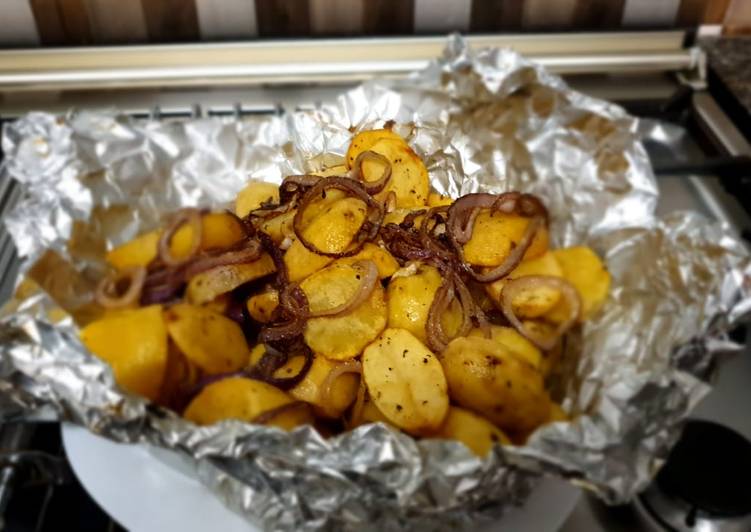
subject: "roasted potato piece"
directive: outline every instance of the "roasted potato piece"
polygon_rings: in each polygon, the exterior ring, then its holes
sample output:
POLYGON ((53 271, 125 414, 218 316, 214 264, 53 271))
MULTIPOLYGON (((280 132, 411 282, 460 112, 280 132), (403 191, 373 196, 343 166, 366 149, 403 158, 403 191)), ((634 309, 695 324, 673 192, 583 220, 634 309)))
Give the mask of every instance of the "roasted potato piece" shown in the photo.
MULTIPOLYGON (((210 425, 226 419, 235 419, 253 423, 262 415, 285 405, 294 403, 294 399, 275 387, 260 381, 239 377, 229 377, 208 385, 195 397, 184 412, 185 418, 199 425, 210 425)), ((296 406, 283 410, 271 417, 266 424, 289 430, 297 426, 313 422, 308 408, 296 406)))
POLYGON ((445 196, 434 192, 430 192, 428 198, 428 206, 430 207, 445 206, 453 204, 453 199, 449 196, 445 196))
POLYGON ((250 212, 259 208, 265 203, 279 203, 279 185, 260 181, 252 181, 246 185, 244 189, 239 192, 235 202, 235 214, 239 217, 243 218, 250 212))
POLYGON ((485 457, 495 443, 510 445, 511 441, 500 429, 484 418, 472 412, 456 406, 451 406, 440 430, 436 433, 434 437, 457 440, 465 444, 478 457, 485 457))
POLYGON ((188 360, 207 374, 215 374, 236 371, 244 367, 248 361, 249 351, 244 335, 239 325, 228 318, 203 307, 183 303, 174 305, 164 312, 169 335, 188 360))
POLYGON ((363 378, 360 384, 360 388, 358 391, 356 401, 352 408, 352 415, 349 424, 350 428, 354 428, 364 424, 381 422, 391 424, 391 423, 376 406, 369 395, 363 378))
POLYGON ((246 304, 247 309, 251 317, 255 320, 261 323, 268 323, 271 319, 273 313, 279 302, 279 295, 278 290, 270 289, 250 297, 246 304))
POLYGON ((107 253, 106 258, 107 262, 119 270, 137 266, 147 266, 150 262, 156 258, 158 250, 158 244, 160 237, 160 231, 153 231, 139 236, 132 240, 116 247, 107 253))
POLYGON ((347 263, 354 263, 363 260, 370 260, 374 262, 378 270, 380 279, 388 278, 396 272, 399 268, 399 264, 389 251, 375 244, 367 242, 364 245, 362 250, 354 256, 345 258, 341 260, 347 263))
MULTIPOLYGON (((396 196, 396 208, 417 207, 428 205, 429 183, 427 169, 419 156, 407 145, 401 141, 389 139, 381 139, 370 147, 370 150, 383 156, 391 162, 391 177, 384 189, 375 196, 379 201, 384 201, 392 191, 396 196)), ((373 159, 366 159, 362 164, 362 173, 364 181, 377 181, 383 173, 385 166, 383 162, 373 159)))
MULTIPOLYGON (((427 342, 426 333, 426 324, 430 308, 436 292, 443 282, 441 275, 435 267, 420 263, 415 263, 396 272, 390 281, 387 288, 388 314, 388 327, 403 328, 411 332, 422 342, 427 342)), ((454 335, 461 325, 462 318, 461 307, 455 299, 441 318, 445 333, 450 336, 454 335)))
MULTIPOLYGON (((158 245, 162 233, 160 229, 142 235, 133 240, 115 248, 107 253, 107 261, 114 266, 119 269, 135 266, 146 266, 157 257, 158 245)), ((232 245, 245 238, 245 233, 241 225, 234 217, 227 213, 209 213, 202 216, 202 235, 200 249, 224 248, 232 245)), ((184 225, 173 234, 170 244, 170 250, 172 255, 177 258, 187 255, 193 242, 193 229, 188 225, 184 225)))
MULTIPOLYGON (((544 364, 543 353, 533 344, 514 329, 510 327, 492 325, 489 327, 490 333, 490 339, 499 343, 513 355, 538 370, 542 370, 544 364)), ((481 329, 474 329, 467 335, 471 337, 485 338, 485 332, 481 329)))
MULTIPOLYGON (((591 248, 583 246, 553 250, 552 252, 563 271, 563 277, 571 283, 577 290, 581 298, 582 306, 581 319, 586 320, 592 317, 600 308, 607 297, 610 287, 611 277, 604 264, 591 248)), ((560 308, 565 304, 563 301, 544 317, 552 321, 558 322, 564 319, 567 313, 565 308, 560 308)))
MULTIPOLYGON (((324 417, 339 418, 343 413, 355 400, 359 383, 359 376, 352 373, 346 373, 339 376, 331 383, 328 396, 324 390, 324 385, 329 374, 344 363, 332 361, 320 355, 315 355, 310 369, 301 382, 289 390, 289 394, 294 398, 312 404, 317 414, 324 417)), ((280 377, 286 376, 285 372, 294 375, 298 373, 304 362, 304 357, 296 357, 291 359, 285 365, 275 372, 275 376, 280 377)))
POLYGON ((296 211, 297 210, 294 209, 269 219, 262 221, 259 225, 261 231, 269 235, 274 242, 278 245, 282 243, 287 238, 294 238, 295 235, 293 227, 293 222, 296 211))
MULTIPOLYGON (((490 213, 490 209, 482 209, 476 217, 471 238, 463 247, 464 257, 467 262, 473 265, 491 267, 499 265, 516 245, 520 242, 530 219, 516 215, 499 212, 490 213)), ((537 232, 525 254, 524 259, 531 259, 542 255, 548 248, 548 229, 542 226, 537 232)))
MULTIPOLYGON (((366 212, 365 204, 359 199, 348 197, 337 200, 317 216, 310 223, 303 231, 306 238, 315 246, 322 251, 331 253, 345 251, 365 220, 366 212)), ((331 263, 334 259, 310 251, 296 239, 286 252, 284 258, 291 283, 301 280, 331 263)))
POLYGON ((461 337, 453 340, 444 351, 441 359, 448 384, 451 398, 457 403, 486 417, 505 431, 519 433, 528 433, 547 420, 550 412, 551 401, 545 389, 542 375, 530 365, 516 357, 511 351, 498 342, 489 339, 473 337, 461 337))
MULTIPOLYGON (((530 275, 543 275, 559 277, 563 277, 563 271, 552 252, 545 252, 544 254, 533 259, 524 260, 506 277, 485 285, 486 291, 499 309, 501 305, 501 292, 506 283, 511 280, 530 275)), ((515 314, 521 318, 534 318, 542 316, 555 307, 561 297, 560 291, 548 286, 541 286, 534 290, 523 291, 514 298, 513 305, 515 314)))
MULTIPOLYGON (((409 214, 415 211, 425 210, 424 209, 398 208, 389 213, 385 214, 383 224, 384 226, 390 223, 398 224, 402 223, 409 214)), ((421 214, 414 218, 413 223, 414 223, 414 227, 419 228, 425 215, 421 214)))
POLYGON ((222 294, 229 292, 246 283, 273 273, 275 269, 273 261, 269 255, 264 253, 254 262, 242 264, 232 264, 219 266, 198 274, 191 278, 186 289, 186 296, 188 301, 195 304, 202 304, 212 300, 222 294))
MULTIPOLYGON (((374 288, 366 301, 353 310, 340 315, 315 317, 308 320, 305 328, 304 337, 307 344, 314 352, 335 360, 346 360, 359 354, 363 348, 381 333, 386 326, 387 310, 382 286, 377 281, 374 288)), ((345 261, 337 261, 328 267, 312 275, 303 281, 300 286, 307 296, 311 312, 315 313, 336 307, 347 302, 360 287, 360 277, 366 272, 361 264, 349 264, 345 261)))
POLYGON ((352 168, 357 157, 364 151, 370 150, 374 144, 383 139, 389 139, 407 146, 406 141, 396 133, 388 129, 379 129, 364 131, 359 133, 352 139, 346 155, 346 164, 348 169, 352 168))
POLYGON ((370 396, 377 407, 395 426, 412 433, 421 434, 437 430, 442 424, 448 410, 448 399, 446 379, 440 363, 435 355, 411 333, 404 329, 388 328, 378 338, 365 348, 362 359, 363 375, 370 396))
POLYGON ((111 365, 115 379, 120 386, 131 393, 139 394, 152 400, 158 400, 167 364, 167 332, 160 305, 154 305, 142 308, 115 312, 84 327, 80 335, 82 341, 89 350, 111 365))

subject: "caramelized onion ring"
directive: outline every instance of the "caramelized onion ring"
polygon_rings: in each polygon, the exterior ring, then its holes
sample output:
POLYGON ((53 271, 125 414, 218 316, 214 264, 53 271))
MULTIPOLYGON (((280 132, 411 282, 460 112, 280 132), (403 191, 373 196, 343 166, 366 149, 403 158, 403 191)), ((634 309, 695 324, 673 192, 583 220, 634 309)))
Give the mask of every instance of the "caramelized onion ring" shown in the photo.
POLYGON ((265 343, 266 351, 258 362, 249 372, 250 377, 267 383, 277 387, 283 390, 289 390, 301 382, 311 368, 314 356, 312 351, 308 346, 301 342, 296 344, 297 351, 287 352, 280 351, 265 343), (298 373, 290 377, 275 377, 274 373, 291 359, 298 356, 303 356, 305 360, 298 373))
POLYGON ((332 308, 310 313, 309 317, 335 316, 346 313, 358 307, 368 299, 372 293, 378 281, 378 270, 376 264, 371 260, 360 260, 352 266, 361 266, 365 270, 364 274, 360 275, 360 282, 354 294, 345 302, 332 308))
POLYGON ((552 349, 560 337, 572 327, 579 318, 582 306, 579 294, 575 287, 567 281, 559 277, 540 275, 529 275, 510 280, 506 283, 501 293, 501 310, 506 318, 517 331, 541 349, 546 350, 552 349), (549 338, 536 334, 532 331, 528 330, 516 316, 513 307, 513 299, 523 290, 542 286, 553 288, 559 291, 563 297, 569 312, 568 318, 558 325, 554 335, 549 338))
POLYGON ((126 307, 139 301, 146 277, 146 269, 141 266, 135 266, 109 275, 102 279, 96 289, 95 295, 95 299, 98 304, 105 308, 113 309, 126 307), (119 286, 123 281, 127 281, 127 287, 122 291, 119 286))
POLYGON ((450 274, 435 293, 428 315, 425 327, 428 346, 435 352, 440 354, 453 338, 467 335, 472 327, 472 318, 478 314, 478 310, 469 290, 462 280, 455 274, 450 274), (454 337, 449 338, 443 329, 442 318, 454 299, 458 299, 462 309, 462 323, 454 337))
POLYGON ((158 251, 159 257, 166 266, 179 266, 189 260, 199 251, 202 239, 203 227, 200 210, 193 208, 186 208, 178 212, 160 238, 158 246, 158 251), (188 252, 185 257, 177 258, 172 255, 170 248, 171 242, 173 237, 176 233, 184 224, 188 224, 192 229, 192 238, 191 245, 188 252))
POLYGON ((356 360, 348 360, 348 361, 335 365, 333 369, 328 374, 321 385, 319 400, 324 405, 328 404, 331 396, 333 386, 336 380, 342 375, 351 373, 358 374, 362 374, 362 366, 360 362, 356 360))
POLYGON ((364 186, 367 192, 372 195, 382 191, 388 183, 392 174, 392 166, 390 162, 385 156, 373 151, 368 150, 360 153, 355 160, 352 170, 352 174, 353 178, 358 179, 364 186), (362 169, 362 164, 368 159, 381 163, 385 165, 382 175, 376 180, 372 181, 366 181, 362 169))
POLYGON ((203 256, 199 256, 186 265, 183 276, 187 280, 200 273, 213 268, 221 266, 250 263, 259 259, 263 250, 258 240, 249 240, 243 242, 243 247, 237 247, 219 253, 203 256))
POLYGON ((383 206, 371 197, 360 182, 345 177, 331 176, 320 180, 303 195, 293 221, 293 228, 298 239, 309 251, 324 256, 336 258, 351 256, 359 252, 366 241, 374 239, 378 234, 384 215, 383 206), (306 208, 311 202, 320 197, 325 197, 326 189, 336 189, 341 190, 362 201, 366 204, 368 215, 353 239, 354 246, 350 249, 340 252, 325 252, 319 249, 303 235, 302 222, 306 208))

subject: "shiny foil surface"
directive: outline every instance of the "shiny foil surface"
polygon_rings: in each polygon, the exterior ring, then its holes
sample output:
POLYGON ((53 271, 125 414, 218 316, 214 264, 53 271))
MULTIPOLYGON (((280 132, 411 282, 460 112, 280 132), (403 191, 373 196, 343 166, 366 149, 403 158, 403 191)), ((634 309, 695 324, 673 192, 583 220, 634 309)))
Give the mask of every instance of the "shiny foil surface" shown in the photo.
POLYGON ((177 452, 192 463, 197 476, 229 506, 269 529, 442 529, 467 527, 524 501, 541 473, 563 476, 613 502, 625 502, 648 483, 661 464, 691 409, 707 393, 718 356, 740 349, 725 335, 730 327, 751 312, 751 261, 746 250, 727 228, 688 211, 658 219, 654 214, 659 191, 641 140, 645 127, 618 106, 569 90, 564 81, 508 50, 470 51, 460 37, 450 37, 443 57, 403 81, 370 81, 313 110, 272 116, 149 121, 132 119, 113 112, 83 112, 60 116, 34 112, 4 128, 5 176, 20 181, 24 196, 5 221, 24 260, 16 298, 7 306, 0 327, 0 406, 5 417, 44 413, 84 425, 96 433, 118 441, 147 442, 177 452), (416 439, 382 425, 369 425, 327 440, 308 426, 289 432, 232 421, 200 428, 117 388, 108 366, 87 352, 77 337, 77 327, 94 316, 93 289, 105 270, 104 251, 158 225, 167 214, 183 206, 226 207, 249 179, 273 181, 340 162, 355 131, 383 126, 389 120, 426 162, 435 190, 455 196, 473 191, 522 190, 540 195, 550 210, 553 246, 590 245, 604 258, 613 277, 610 295, 601 312, 568 343, 555 391, 573 420, 543 426, 521 447, 497 447, 485 460, 476 458, 461 443, 416 439))

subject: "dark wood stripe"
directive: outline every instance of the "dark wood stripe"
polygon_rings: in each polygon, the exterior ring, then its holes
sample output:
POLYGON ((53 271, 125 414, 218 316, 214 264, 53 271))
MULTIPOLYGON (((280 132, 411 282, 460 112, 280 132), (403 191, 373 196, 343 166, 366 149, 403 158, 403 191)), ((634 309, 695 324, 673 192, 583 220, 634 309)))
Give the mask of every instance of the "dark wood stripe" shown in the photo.
POLYGON ((200 33, 196 8, 194 0, 140 0, 150 42, 171 42, 194 41, 200 40, 200 33))
POLYGON ((625 0, 577 0, 572 23, 576 29, 610 29, 619 28, 622 23, 625 0))
POLYGON ((472 0, 470 29, 474 32, 511 31, 517 31, 522 27, 523 5, 523 0, 472 0))
POLYGON ((675 25, 679 27, 692 27, 701 23, 707 4, 707 0, 681 0, 676 18, 675 25))
POLYGON ((260 36, 284 37, 306 36, 310 34, 310 14, 307 0, 255 0, 257 25, 260 36))
POLYGON ((31 0, 30 4, 35 20, 41 43, 45 45, 62 46, 91 44, 92 40, 90 25, 85 5, 83 0, 31 0))
POLYGON ((363 33, 371 35, 381 35, 410 34, 414 33, 414 0, 364 0, 363 15, 363 33))

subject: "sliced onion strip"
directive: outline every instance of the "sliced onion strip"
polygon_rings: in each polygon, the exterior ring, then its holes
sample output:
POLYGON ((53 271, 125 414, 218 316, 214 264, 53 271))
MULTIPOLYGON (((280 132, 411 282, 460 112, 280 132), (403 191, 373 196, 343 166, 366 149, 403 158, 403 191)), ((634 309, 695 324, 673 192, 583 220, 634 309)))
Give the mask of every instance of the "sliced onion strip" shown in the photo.
POLYGON ((371 260, 361 260, 352 265, 363 269, 364 273, 360 275, 360 282, 356 290, 348 300, 341 304, 329 309, 321 310, 310 313, 310 317, 318 317, 327 316, 331 317, 347 313, 358 307, 368 299, 372 293, 378 281, 378 270, 376 264, 371 260))
POLYGON ((321 385, 319 399, 320 403, 325 405, 329 404, 333 386, 337 379, 344 374, 362 374, 362 366, 360 362, 356 360, 348 360, 350 361, 336 364, 332 370, 328 374, 321 385))
POLYGON ((166 266, 177 266, 183 264, 192 258, 199 251, 202 239, 203 227, 201 214, 199 210, 194 208, 187 208, 178 212, 160 238, 158 246, 158 251, 159 257, 166 266), (190 247, 187 254, 183 257, 178 258, 173 256, 170 249, 172 238, 184 224, 188 224, 192 229, 191 233, 192 239, 190 247))
POLYGON ((105 308, 121 308, 138 303, 146 278, 146 269, 140 266, 136 266, 119 271, 105 277, 98 285, 95 294, 95 299, 98 304, 105 308), (119 285, 126 281, 128 283, 125 289, 121 290, 119 285))
POLYGON ((373 151, 368 150, 360 153, 354 162, 352 176, 362 182, 367 192, 372 195, 382 191, 388 183, 392 174, 392 166, 390 161, 383 155, 373 151), (376 180, 366 181, 362 168, 362 164, 368 160, 378 162, 384 165, 384 169, 381 176, 376 180))
POLYGON ((576 323, 580 316, 582 306, 579 294, 575 287, 563 278, 543 275, 531 275, 517 278, 506 282, 501 293, 501 310, 505 317, 516 330, 541 349, 546 350, 552 349, 560 337, 564 334, 576 323), (557 326, 555 334, 550 337, 544 337, 528 329, 517 317, 513 308, 513 302, 516 296, 524 290, 533 289, 540 287, 547 287, 555 289, 561 293, 569 313, 566 319, 557 326))

